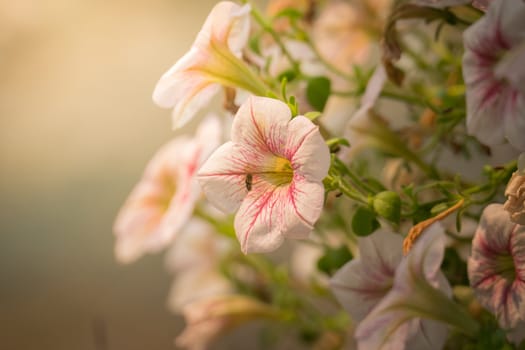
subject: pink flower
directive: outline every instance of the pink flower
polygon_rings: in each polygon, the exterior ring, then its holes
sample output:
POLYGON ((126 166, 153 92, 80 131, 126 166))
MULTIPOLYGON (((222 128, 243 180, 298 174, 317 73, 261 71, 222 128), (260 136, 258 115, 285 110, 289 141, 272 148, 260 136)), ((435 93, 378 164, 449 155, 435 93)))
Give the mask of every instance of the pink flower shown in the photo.
POLYGON ((240 108, 233 122, 231 135, 232 141, 225 144, 215 151, 199 171, 198 178, 207 197, 215 206, 226 212, 238 211, 235 217, 234 225, 243 253, 272 251, 281 245, 285 236, 291 238, 306 238, 319 217, 323 207, 324 189, 322 181, 327 174, 330 163, 329 151, 316 126, 307 118, 300 116, 291 119, 291 113, 287 105, 278 100, 260 97, 250 97, 240 108))
POLYGON ((362 321, 366 316, 381 300, 390 290, 393 284, 395 270, 401 261, 402 257, 402 245, 403 239, 400 235, 380 230, 371 235, 359 240, 359 257, 344 265, 333 277, 330 284, 332 290, 341 304, 351 316, 353 321, 358 322, 362 321))
POLYGON ((184 306, 196 300, 206 297, 228 294, 232 292, 233 286, 219 270, 220 263, 232 249, 233 241, 217 233, 211 225, 205 221, 193 218, 189 220, 178 236, 172 247, 166 255, 166 264, 169 270, 174 276, 168 299, 168 307, 175 312, 180 312, 184 306))
POLYGON ((277 312, 269 305, 262 303, 255 299, 241 295, 225 295, 201 299, 184 306, 183 312, 187 325, 183 332, 177 337, 176 342, 177 346, 193 350, 201 350, 208 349, 214 339, 240 325, 256 319, 275 319, 279 317, 277 312))
POLYGON ((491 204, 484 210, 472 244, 472 254, 468 262, 468 271, 470 283, 477 297, 482 305, 495 315, 501 327, 505 329, 514 329, 525 321, 525 226, 517 225, 510 221, 509 215, 500 204, 491 204))
POLYGON ((266 89, 257 77, 240 58, 242 50, 248 39, 250 25, 249 21, 250 7, 246 5, 242 7, 232 2, 223 1, 216 4, 208 16, 191 49, 172 67, 162 76, 155 88, 153 99, 160 107, 173 108, 173 122, 174 128, 182 127, 193 117, 198 110, 207 105, 220 90, 222 85, 232 87, 240 87, 253 93, 264 94, 266 89))
POLYGON ((439 349, 446 339, 447 328, 443 324, 429 319, 421 319, 425 313, 417 304, 431 303, 433 298, 425 287, 422 291, 420 286, 426 285, 433 290, 436 286, 450 295, 450 288, 439 269, 443 254, 442 228, 438 225, 433 225, 416 244, 410 255, 404 259, 402 255, 402 237, 396 234, 380 230, 367 237, 360 239, 359 244, 360 256, 347 264, 332 277, 331 288, 335 295, 357 324, 355 336, 357 340, 359 349, 439 349))
POLYGON ((470 319, 466 313, 450 300, 451 291, 448 282, 441 273, 440 268, 444 253, 444 239, 443 228, 437 223, 428 228, 416 242, 409 255, 402 259, 395 271, 394 279, 392 288, 358 325, 355 334, 360 349, 440 349, 446 340, 447 328, 447 323, 473 335, 476 330, 477 324, 470 319))
POLYGON ((114 225, 114 230, 116 237, 115 253, 118 260, 123 263, 128 263, 135 260, 145 253, 158 251, 170 243, 176 234, 191 216, 196 202, 201 193, 200 187, 195 177, 196 170, 219 144, 220 136, 220 124, 217 118, 213 117, 204 121, 194 138, 182 136, 173 140, 160 149, 148 165, 140 182, 136 185, 119 214, 114 225))
POLYGON ((523 65, 525 38, 525 3, 521 1, 504 0, 491 2, 486 15, 464 32, 465 52, 463 59, 463 74, 467 89, 467 126, 468 132, 487 145, 496 145, 508 142, 514 147, 520 150, 525 150, 525 85, 525 69, 523 65))

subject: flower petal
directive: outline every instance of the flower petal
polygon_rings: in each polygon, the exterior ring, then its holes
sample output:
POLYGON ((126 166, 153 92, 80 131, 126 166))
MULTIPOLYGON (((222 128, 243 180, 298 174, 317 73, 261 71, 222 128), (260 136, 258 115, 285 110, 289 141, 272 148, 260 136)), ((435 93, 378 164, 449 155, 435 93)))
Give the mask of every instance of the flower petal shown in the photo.
POLYGON ((343 266, 333 277, 331 281, 331 288, 339 301, 355 322, 360 322, 374 308, 389 291, 392 286, 395 270, 402 258, 402 238, 398 235, 383 230, 379 230, 371 235, 359 240, 359 250, 360 256, 343 266))
POLYGON ((262 97, 251 97, 241 106, 236 115, 232 127, 231 138, 233 142, 242 144, 260 153, 272 153, 275 155, 283 156, 282 151, 286 143, 288 122, 289 123, 291 119, 291 113, 287 105, 280 101, 274 99, 262 97))
POLYGON ((516 327, 519 322, 524 321, 525 309, 525 284, 522 279, 525 275, 522 264, 525 260, 525 227, 512 223, 507 213, 500 204, 493 204, 486 207, 483 213, 472 244, 472 255, 468 262, 468 274, 470 283, 474 290, 477 297, 482 305, 495 314, 501 327, 509 329, 516 327))
POLYGON ((231 51, 238 54, 246 44, 249 36, 250 24, 250 5, 239 6, 238 4, 228 1, 222 1, 216 4, 206 19, 204 24, 195 41, 194 46, 203 49, 207 48, 212 38, 222 43, 227 43, 231 51))
POLYGON ((218 148, 208 159, 203 165, 198 172, 198 180, 208 200, 215 206, 225 212, 231 213, 237 210, 248 191, 246 184, 247 169, 250 165, 249 158, 248 159, 243 156, 242 148, 232 142, 227 142, 218 148))
POLYGON ((294 170, 310 181, 322 181, 327 175, 330 164, 330 155, 329 150, 316 125, 306 118, 302 116, 298 116, 291 120, 288 126, 288 137, 285 145, 281 152, 284 153, 285 158, 290 159, 294 170))

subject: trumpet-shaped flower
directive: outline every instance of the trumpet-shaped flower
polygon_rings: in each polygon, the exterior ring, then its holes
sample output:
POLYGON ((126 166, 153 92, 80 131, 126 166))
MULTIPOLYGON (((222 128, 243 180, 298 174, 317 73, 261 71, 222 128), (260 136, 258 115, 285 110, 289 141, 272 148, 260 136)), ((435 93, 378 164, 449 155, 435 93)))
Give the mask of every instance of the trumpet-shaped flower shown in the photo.
POLYGON ((518 169, 512 176, 507 185, 505 192, 507 199, 504 205, 504 209, 510 214, 510 218, 513 222, 521 225, 525 225, 525 153, 520 155, 518 162, 518 169))
POLYGON ((182 347, 193 350, 201 350, 208 349, 214 339, 240 325, 249 321, 259 319, 270 319, 277 318, 278 314, 270 305, 264 304, 250 297, 239 295, 225 295, 201 299, 184 306, 183 312, 187 325, 181 334, 176 338, 176 345, 182 347))
POLYGON ((218 234, 209 223, 196 219, 191 219, 180 233, 166 257, 167 268, 173 273, 174 278, 168 299, 168 305, 173 312, 180 312, 185 305, 198 299, 211 296, 229 294, 233 289, 231 284, 219 271, 220 262, 231 250, 233 241, 218 234))
POLYGON ((220 91, 221 85, 232 87, 239 87, 257 94, 264 94, 266 89, 260 81, 239 57, 248 39, 250 24, 249 19, 250 7, 246 5, 242 7, 232 2, 223 1, 216 4, 208 16, 191 49, 172 67, 161 77, 154 90, 153 99, 160 107, 173 108, 173 124, 174 128, 182 127, 194 116, 197 111, 208 104, 214 96, 220 91))
POLYGON ((211 117, 203 122, 194 138, 184 137, 179 137, 173 140, 160 149, 149 163, 140 182, 136 185, 117 217, 114 227, 116 238, 115 254, 119 262, 128 263, 134 261, 146 252, 156 252, 169 244, 176 234, 191 216, 196 202, 201 193, 200 187, 195 177, 196 170, 219 144, 220 138, 220 121, 215 117, 211 117))
POLYGON ((380 301, 357 327, 355 335, 360 349, 441 349, 446 339, 447 328, 445 322, 471 333, 475 332, 476 324, 458 306, 449 299, 451 292, 449 284, 440 271, 440 267, 444 253, 444 237, 442 227, 437 223, 427 229, 423 235, 415 244, 409 255, 402 259, 395 272, 393 287, 380 301))
POLYGON ((390 290, 393 284, 394 273, 402 258, 402 244, 403 240, 400 235, 380 230, 371 235, 359 240, 359 257, 354 259, 342 267, 333 277, 330 284, 332 290, 341 304, 356 323, 362 321, 366 316, 381 300, 390 290))
POLYGON ((520 150, 525 150, 525 86, 525 67, 523 63, 525 52, 525 3, 521 1, 505 1, 492 1, 483 19, 482 18, 464 32, 465 52, 463 59, 463 74, 467 89, 467 131, 489 146, 501 144, 507 141, 514 147, 520 150))
POLYGON ((198 176, 204 192, 212 204, 226 212, 238 211, 235 217, 234 225, 243 253, 272 251, 280 246, 285 236, 291 238, 306 238, 311 231, 323 208, 324 194, 323 179, 327 174, 330 163, 329 151, 316 125, 302 115, 292 119, 288 106, 282 102, 274 99, 259 97, 250 97, 240 108, 236 115, 232 126, 231 141, 223 145, 214 152, 199 171, 198 176))
POLYGON ((500 204, 491 204, 484 210, 472 244, 472 254, 468 262, 468 271, 470 283, 480 303, 496 316, 501 327, 505 329, 513 329, 525 322, 525 227, 511 222, 508 214, 500 204))

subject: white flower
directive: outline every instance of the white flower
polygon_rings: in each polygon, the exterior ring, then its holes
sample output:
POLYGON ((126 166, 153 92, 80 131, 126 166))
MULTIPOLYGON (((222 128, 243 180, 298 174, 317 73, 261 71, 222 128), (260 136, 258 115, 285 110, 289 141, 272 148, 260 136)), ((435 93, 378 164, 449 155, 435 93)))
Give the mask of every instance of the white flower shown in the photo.
POLYGON ((196 202, 201 193, 200 188, 195 176, 196 170, 219 144, 221 128, 219 120, 215 117, 210 117, 201 124, 194 139, 183 135, 176 138, 160 149, 149 163, 140 181, 135 187, 118 215, 114 227, 116 238, 115 254, 119 262, 128 263, 134 261, 147 252, 156 252, 168 245, 191 216, 196 202))
POLYGON ((278 100, 260 97, 252 97, 240 107, 232 127, 232 141, 225 144, 215 151, 199 171, 198 178, 206 195, 212 204, 226 212, 238 211, 235 217, 234 225, 243 253, 272 251, 282 244, 284 238, 306 238, 313 228, 322 211, 324 198, 324 187, 322 181, 327 174, 330 161, 329 151, 317 127, 307 118, 300 116, 291 119, 291 113, 287 105, 278 100))
POLYGON ((218 234, 209 223, 197 219, 191 219, 180 233, 166 257, 166 264, 168 269, 174 276, 168 299, 168 305, 173 312, 180 312, 185 305, 193 301, 206 297, 231 293, 234 289, 229 282, 219 271, 220 262, 232 248, 232 241, 218 234))
POLYGON ((153 99, 160 107, 173 108, 173 128, 179 128, 186 124, 195 114, 199 110, 208 104, 214 95, 220 91, 222 85, 230 87, 240 87, 253 93, 264 94, 267 90, 261 82, 239 57, 248 39, 250 24, 249 19, 250 9, 249 5, 241 6, 229 1, 223 1, 216 4, 208 16, 191 49, 172 67, 161 77, 154 90, 153 99))
POLYGON ((520 150, 525 150, 525 79, 525 67, 524 62, 525 54, 525 3, 517 0, 503 0, 492 2, 484 16, 464 32, 465 53, 463 59, 463 74, 467 89, 467 131, 489 146, 501 144, 507 141, 514 147, 520 150))
POLYGON ((508 215, 501 204, 491 204, 484 209, 481 219, 472 244, 472 254, 468 262, 468 271, 470 283, 478 299, 482 305, 495 315, 501 327, 508 330, 520 326, 525 320, 525 226, 518 225, 511 222, 508 215))
POLYGON ((381 300, 357 327, 355 335, 358 341, 359 349, 441 349, 446 339, 447 329, 445 322, 469 333, 475 333, 477 325, 458 306, 449 299, 451 294, 450 286, 440 271, 440 267, 444 253, 444 236, 442 227, 437 223, 427 229, 415 244, 409 255, 402 260, 396 270, 392 289, 381 300))

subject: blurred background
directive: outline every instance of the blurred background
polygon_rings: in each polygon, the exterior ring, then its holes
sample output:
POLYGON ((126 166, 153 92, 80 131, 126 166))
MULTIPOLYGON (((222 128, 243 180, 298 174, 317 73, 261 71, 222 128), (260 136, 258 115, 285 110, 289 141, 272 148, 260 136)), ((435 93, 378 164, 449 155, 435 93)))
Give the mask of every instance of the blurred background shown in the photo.
POLYGON ((0 349, 102 350, 121 349, 174 349, 173 340, 183 327, 181 318, 168 312, 166 304, 171 278, 165 270, 162 255, 148 256, 129 266, 118 266, 113 256, 112 224, 118 210, 156 149, 171 137, 170 111, 158 108, 151 102, 151 94, 158 79, 190 46, 215 0, 0 0, 0 226, 0 349))

